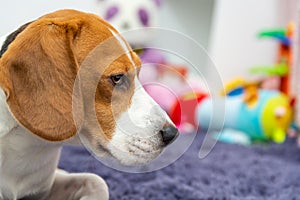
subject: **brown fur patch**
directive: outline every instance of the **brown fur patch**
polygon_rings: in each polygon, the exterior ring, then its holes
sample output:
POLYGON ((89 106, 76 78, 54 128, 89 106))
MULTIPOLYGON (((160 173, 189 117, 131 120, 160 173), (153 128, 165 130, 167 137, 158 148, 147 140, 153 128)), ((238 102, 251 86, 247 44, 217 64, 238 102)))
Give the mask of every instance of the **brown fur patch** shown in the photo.
MULTIPOLYGON (((110 29, 116 31, 113 27, 96 15, 84 13, 72 10, 63 10, 45 15, 32 23, 21 33, 16 38, 10 45, 7 51, 0 60, 0 85, 4 90, 7 96, 7 103, 16 120, 35 134, 45 139, 52 141, 60 141, 71 137, 77 132, 72 113, 72 95, 74 84, 78 70, 89 54, 94 48, 112 36, 110 29)), ((115 59, 106 66, 100 65, 117 51, 121 51, 122 47, 117 42, 117 40, 112 40, 114 45, 108 46, 99 56, 95 63, 96 65, 90 67, 97 72, 103 74, 99 81, 95 95, 95 107, 97 119, 104 133, 93 133, 95 124, 89 122, 89 115, 85 112, 90 111, 84 107, 87 105, 82 105, 84 111, 85 124, 93 124, 87 127, 91 132, 90 137, 100 134, 107 139, 111 139, 115 126, 115 120, 114 116, 118 116, 128 108, 130 104, 130 100, 134 90, 134 84, 133 79, 136 74, 133 66, 130 62, 127 56, 123 55, 115 59), (132 84, 130 88, 126 91, 115 91, 110 82, 109 78, 112 74, 129 72, 128 77, 132 84), (112 109, 112 105, 117 107, 112 109)), ((81 82, 83 83, 82 89, 87 89, 92 81, 86 80, 81 82)), ((135 58, 136 65, 140 65, 139 59, 135 58)), ((83 74, 82 78, 91 76, 83 74)))

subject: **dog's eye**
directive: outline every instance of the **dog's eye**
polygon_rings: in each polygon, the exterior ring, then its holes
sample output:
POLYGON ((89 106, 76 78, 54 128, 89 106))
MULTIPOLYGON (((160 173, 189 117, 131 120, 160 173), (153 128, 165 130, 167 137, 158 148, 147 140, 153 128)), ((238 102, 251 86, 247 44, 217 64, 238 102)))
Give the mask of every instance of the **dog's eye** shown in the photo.
POLYGON ((128 90, 130 87, 130 82, 128 78, 125 74, 115 74, 117 75, 112 75, 110 76, 110 80, 114 88, 115 87, 116 89, 123 90, 128 90))
POLYGON ((124 78, 124 74, 117 74, 119 75, 115 75, 111 76, 111 80, 114 86, 122 84, 122 83, 124 79, 123 76, 124 78))

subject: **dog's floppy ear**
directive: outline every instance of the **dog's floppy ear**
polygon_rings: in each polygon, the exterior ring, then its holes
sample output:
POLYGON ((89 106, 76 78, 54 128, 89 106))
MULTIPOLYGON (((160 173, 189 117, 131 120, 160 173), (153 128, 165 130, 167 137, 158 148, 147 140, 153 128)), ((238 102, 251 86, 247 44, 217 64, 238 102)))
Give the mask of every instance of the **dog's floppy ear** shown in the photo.
POLYGON ((0 85, 5 92, 10 111, 17 121, 31 132, 47 140, 54 141, 61 141, 70 138, 77 132, 74 124, 72 110, 72 93, 78 67, 76 59, 74 55, 73 42, 80 28, 78 21, 72 20, 61 22, 54 19, 41 19, 32 23, 21 33, 16 38, 9 46, 7 50, 3 55, 0 61, 0 85))

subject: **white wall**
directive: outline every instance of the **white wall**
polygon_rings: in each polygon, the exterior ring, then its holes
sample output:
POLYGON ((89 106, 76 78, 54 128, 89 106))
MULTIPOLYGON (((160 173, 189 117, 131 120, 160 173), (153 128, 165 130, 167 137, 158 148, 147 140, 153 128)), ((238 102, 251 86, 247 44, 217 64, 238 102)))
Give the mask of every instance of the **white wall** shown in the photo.
POLYGON ((170 28, 185 34, 191 37, 207 48, 210 31, 211 21, 213 10, 213 6, 214 0, 190 0, 186 1, 180 0, 164 0, 161 12, 161 26, 165 28, 170 28))
POLYGON ((5 2, 1 1, 0 14, 0 36, 11 32, 17 29, 18 27, 27 22, 33 20, 46 13, 65 8, 69 8, 81 10, 83 11, 94 12, 96 11, 96 0, 25 0, 27 1, 19 0, 6 0, 5 2))
POLYGON ((251 79, 248 69, 251 67, 258 65, 268 65, 273 63, 276 57, 277 43, 270 39, 257 39, 257 32, 265 28, 286 27, 287 19, 286 21, 288 11, 285 11, 288 1, 276 0, 216 0, 215 3, 213 25, 211 35, 210 48, 210 53, 224 81, 228 81, 238 76, 242 76, 251 79))
MULTIPOLYGON (((160 21, 160 26, 169 29, 174 30, 191 38, 201 45, 206 51, 209 43, 211 25, 213 10, 214 0, 190 0, 186 1, 180 0, 164 0, 161 12, 160 21)), ((206 63, 207 57, 204 52, 196 52, 187 45, 182 44, 181 46, 183 49, 182 51, 186 52, 190 55, 193 60, 200 60, 197 62, 198 68, 203 69, 206 63)), ((164 39, 159 39, 159 42, 164 42, 164 39)), ((175 62, 182 62, 173 58, 175 62)), ((171 45, 173 44, 166 44, 166 46, 171 45)), ((179 41, 171 41, 175 43, 179 41)))

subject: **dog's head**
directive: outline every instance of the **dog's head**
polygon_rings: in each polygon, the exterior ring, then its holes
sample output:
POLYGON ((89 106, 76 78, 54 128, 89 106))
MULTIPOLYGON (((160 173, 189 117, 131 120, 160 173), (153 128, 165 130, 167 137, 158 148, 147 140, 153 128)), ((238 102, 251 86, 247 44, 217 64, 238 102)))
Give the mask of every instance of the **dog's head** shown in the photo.
POLYGON ((89 147, 99 153, 107 152, 125 164, 143 164, 157 157, 164 147, 176 138, 177 130, 164 112, 145 92, 138 81, 138 76, 141 64, 140 60, 114 28, 97 16, 72 10, 63 10, 48 14, 32 22, 25 25, 15 32, 8 36, 2 47, 0 63, 0 86, 5 92, 9 109, 16 120, 23 126, 34 134, 48 141, 64 141, 76 135, 80 135, 89 147), (92 98, 85 97, 92 92, 92 98), (96 47, 102 45, 99 51, 96 47), (84 71, 81 66, 87 66, 84 71), (80 88, 74 94, 75 88, 80 88), (90 92, 89 89, 95 87, 90 92))

